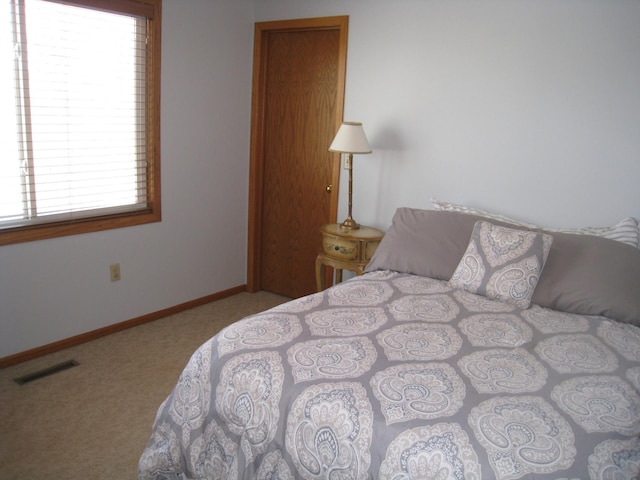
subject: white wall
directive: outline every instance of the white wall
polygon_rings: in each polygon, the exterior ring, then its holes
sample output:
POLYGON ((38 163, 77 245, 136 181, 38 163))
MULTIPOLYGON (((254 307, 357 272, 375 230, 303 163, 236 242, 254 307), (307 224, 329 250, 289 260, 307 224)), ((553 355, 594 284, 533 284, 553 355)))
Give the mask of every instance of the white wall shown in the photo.
POLYGON ((77 236, 0 247, 0 358, 169 307, 246 283, 246 249, 251 79, 253 36, 253 2, 249 0, 219 1, 205 0, 163 0, 161 141, 163 219, 161 223, 77 236), (109 263, 121 263, 122 281, 111 284, 109 277, 109 263))
MULTIPOLYGON (((386 228, 397 206, 430 207, 431 197, 493 210, 550 226, 611 225, 626 216, 640 216, 640 2, 625 0, 324 0, 320 1, 262 0, 256 2, 257 21, 346 14, 350 16, 345 120, 362 121, 375 153, 354 158, 354 217, 360 222, 386 228)), ((341 198, 339 220, 346 215, 346 200, 341 198)), ((343 175, 341 193, 346 191, 343 175)))
MULTIPOLYGON (((363 122, 375 153, 355 158, 354 217, 363 223, 386 228, 397 206, 430 207, 430 197, 466 203, 552 226, 610 225, 626 215, 640 216, 640 1, 623 0, 164 0, 162 87, 162 223, 107 232, 0 247, 0 358, 243 284, 246 280, 247 194, 253 21, 349 14, 350 18, 345 119, 363 122), (121 262, 122 281, 110 284, 108 264, 121 262)), ((340 219, 347 214, 343 177, 340 219)))

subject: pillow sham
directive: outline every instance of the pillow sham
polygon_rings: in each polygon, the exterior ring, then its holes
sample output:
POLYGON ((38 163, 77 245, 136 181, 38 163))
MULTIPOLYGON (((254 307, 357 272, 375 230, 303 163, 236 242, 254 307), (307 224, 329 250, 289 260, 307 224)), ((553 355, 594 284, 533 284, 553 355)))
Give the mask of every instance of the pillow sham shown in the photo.
POLYGON ((490 219, 508 223, 515 225, 532 229, 543 230, 547 232, 570 233, 580 235, 589 235, 598 236, 624 243, 636 247, 640 247, 640 232, 638 220, 632 217, 625 218, 613 226, 599 227, 567 228, 560 228, 558 229, 543 227, 513 219, 502 215, 453 203, 445 202, 432 198, 431 201, 435 210, 442 211, 452 211, 481 216, 490 219))
POLYGON ((442 280, 449 280, 466 248, 476 220, 482 217, 446 212, 442 212, 401 207, 396 210, 389 227, 364 272, 387 270, 409 273, 442 280))
MULTIPOLYGON (((600 315, 634 324, 640 325, 640 249, 599 237, 561 233, 551 233, 553 240, 552 246, 532 298, 532 303, 570 313, 589 315, 600 315)), ((365 271, 390 270, 409 273, 444 280, 451 278, 468 246, 470 237, 477 221, 487 219, 477 215, 457 212, 425 210, 402 207, 396 210, 390 226, 365 271)), ((517 228, 515 225, 491 220, 491 223, 517 228)))
POLYGON ((602 237, 561 233, 551 233, 554 239, 548 259, 533 296, 532 303, 562 311, 579 314, 604 316, 640 326, 640 250, 629 245, 611 241, 602 237))
POLYGON ((485 221, 477 221, 474 227, 469 244, 449 282, 451 286, 473 293, 514 305, 524 309, 529 307, 537 283, 548 256, 552 241, 551 235, 532 231, 521 230, 493 224, 485 221))
POLYGON ((440 211, 456 212, 480 216, 487 219, 494 220, 511 224, 517 226, 525 227, 534 229, 539 228, 535 225, 511 218, 506 216, 483 210, 470 207, 464 205, 441 201, 432 197, 431 202, 435 210, 440 211))

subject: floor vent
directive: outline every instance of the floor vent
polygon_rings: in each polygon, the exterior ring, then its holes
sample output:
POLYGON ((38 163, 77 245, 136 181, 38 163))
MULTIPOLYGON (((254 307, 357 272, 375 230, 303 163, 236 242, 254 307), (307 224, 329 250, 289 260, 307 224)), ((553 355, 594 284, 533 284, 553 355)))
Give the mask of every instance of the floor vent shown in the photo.
POLYGON ((16 378, 14 380, 17 384, 22 385, 29 383, 47 376, 49 376, 57 373, 74 367, 80 364, 74 360, 70 360, 39 371, 16 378))

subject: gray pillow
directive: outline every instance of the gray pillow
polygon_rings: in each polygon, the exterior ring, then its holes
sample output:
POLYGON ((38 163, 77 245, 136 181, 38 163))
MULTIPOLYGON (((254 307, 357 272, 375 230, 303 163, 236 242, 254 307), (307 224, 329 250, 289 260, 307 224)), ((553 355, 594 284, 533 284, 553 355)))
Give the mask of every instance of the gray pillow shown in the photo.
MULTIPOLYGON (((602 315, 630 323, 640 325, 640 251, 633 247, 601 237, 560 233, 552 233, 553 242, 548 258, 533 295, 532 303, 562 311, 587 315, 602 315)), ((398 208, 387 231, 365 271, 394 270, 449 281, 468 245, 476 221, 485 219, 479 216, 456 212, 423 210, 403 207, 398 208)), ((514 227, 510 224, 492 220, 493 224, 514 227)))
POLYGON ((532 303, 562 311, 590 315, 601 315, 640 326, 640 250, 631 246, 601 237, 560 233, 552 233, 554 238, 550 253, 532 299, 532 303))
POLYGON ((390 226, 365 270, 367 272, 378 270, 391 270, 444 280, 449 280, 467 247, 472 230, 478 217, 457 213, 415 209, 403 207, 396 210, 390 226))

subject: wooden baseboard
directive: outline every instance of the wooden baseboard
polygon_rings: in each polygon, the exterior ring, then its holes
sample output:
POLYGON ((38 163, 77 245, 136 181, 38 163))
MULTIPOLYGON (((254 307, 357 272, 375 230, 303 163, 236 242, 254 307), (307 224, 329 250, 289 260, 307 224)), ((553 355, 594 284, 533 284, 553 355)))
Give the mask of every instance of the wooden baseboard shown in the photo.
POLYGON ((27 361, 102 337, 130 328, 144 324, 186 310, 247 291, 246 285, 242 285, 216 293, 139 317, 115 324, 45 345, 9 356, 0 358, 0 369, 6 368, 27 361))

